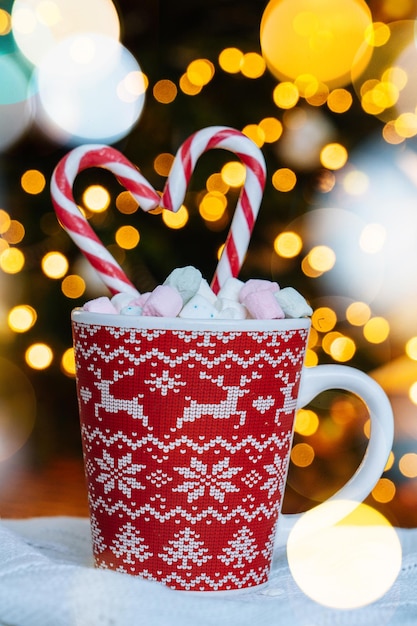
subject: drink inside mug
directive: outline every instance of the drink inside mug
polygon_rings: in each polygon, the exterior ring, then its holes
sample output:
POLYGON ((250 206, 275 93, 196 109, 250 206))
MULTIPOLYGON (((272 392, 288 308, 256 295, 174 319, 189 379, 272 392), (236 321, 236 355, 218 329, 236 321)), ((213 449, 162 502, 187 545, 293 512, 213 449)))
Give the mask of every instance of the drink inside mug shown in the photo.
POLYGON ((359 372, 359 383, 350 383, 352 369, 335 366, 303 367, 310 323, 308 318, 275 320, 205 320, 107 315, 76 310, 71 314, 76 362, 76 378, 95 562, 98 567, 109 568, 161 582, 173 588, 191 591, 223 591, 250 588, 267 582, 288 469, 296 410, 299 405, 300 382, 303 374, 303 401, 339 381, 334 372, 349 370, 347 382, 341 381, 341 387, 358 391, 377 416, 375 434, 368 447, 368 457, 351 482, 357 491, 369 493, 382 471, 392 443, 392 413, 381 389, 362 387, 367 376, 359 372), (320 377, 311 385, 304 385, 307 372, 328 367, 329 380, 320 377))

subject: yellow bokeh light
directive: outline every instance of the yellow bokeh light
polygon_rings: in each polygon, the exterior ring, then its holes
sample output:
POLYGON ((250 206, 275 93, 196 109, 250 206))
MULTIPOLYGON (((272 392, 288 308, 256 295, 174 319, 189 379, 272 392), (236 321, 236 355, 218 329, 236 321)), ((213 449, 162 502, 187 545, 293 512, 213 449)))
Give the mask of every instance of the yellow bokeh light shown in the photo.
POLYGON ((33 369, 39 370, 43 370, 49 367, 53 360, 53 352, 49 345, 42 343, 35 343, 28 347, 25 353, 25 360, 28 365, 33 369))
POLYGON ((188 74, 183 74, 180 78, 179 82, 179 86, 182 92, 187 95, 192 96, 198 95, 201 91, 202 90, 202 86, 198 86, 191 83, 187 75, 188 74))
POLYGON ((45 187, 46 183, 45 176, 38 170, 32 169, 26 171, 21 178, 21 185, 23 190, 27 193, 34 195, 41 193, 45 187))
POLYGON ((0 209, 0 235, 2 235, 7 232, 9 228, 11 223, 11 219, 9 215, 4 209, 0 209))
POLYGON ((172 103, 175 99, 177 95, 177 88, 175 84, 170 80, 165 79, 161 79, 154 84, 153 90, 153 94, 155 99, 159 102, 163 104, 167 104, 172 103))
POLYGON ((399 469, 402 475, 408 478, 417 478, 417 453, 405 453, 399 460, 399 469))
POLYGON ((218 57, 219 65, 223 71, 233 74, 240 72, 241 65, 243 60, 243 52, 239 49, 234 47, 230 47, 223 50, 218 57))
POLYGON ((25 229, 22 223, 16 220, 10 220, 9 228, 3 233, 3 237, 6 242, 12 245, 20 243, 23 239, 25 235, 25 229))
POLYGON ((104 212, 108 207, 111 199, 110 194, 106 188, 100 185, 91 185, 84 191, 83 196, 83 201, 86 208, 95 213, 104 212))
POLYGON ((304 364, 307 367, 315 367, 318 363, 318 357, 317 353, 313 350, 311 349, 307 349, 305 357, 304 364))
POLYGON ((244 164, 240 162, 236 161, 230 161, 223 166, 221 170, 221 174, 222 178, 226 184, 232 187, 239 187, 243 185, 245 181, 246 177, 246 169, 244 164))
POLYGON ((312 348, 318 345, 319 341, 319 335, 316 329, 312 327, 311 326, 308 338, 308 348, 312 348))
POLYGON ((378 511, 367 505, 341 500, 331 500, 309 510, 297 521, 290 533, 287 544, 287 555, 290 570, 295 582, 306 595, 317 603, 335 609, 350 610, 368 605, 385 595, 397 578, 402 566, 402 554, 401 543, 395 530, 386 518, 378 511))
POLYGON ((208 178, 206 182, 206 187, 207 191, 212 192, 218 192, 224 194, 228 192, 230 188, 228 184, 224 180, 220 173, 212 173, 208 178))
POLYGON ((312 319, 312 324, 315 329, 319 332, 324 333, 331 331, 335 326, 337 322, 337 316, 334 310, 328 307, 319 307, 313 312, 312 319))
POLYGON ((275 103, 279 108, 286 109, 290 109, 294 107, 297 103, 299 99, 299 92, 295 84, 286 80, 285 82, 280 83, 274 88, 273 93, 273 99, 275 103))
POLYGON ((81 276, 75 275, 69 275, 65 277, 61 284, 61 289, 64 295, 69 298, 74 299, 81 297, 85 293, 86 285, 84 280, 81 276))
POLYGON ((54 279, 58 279, 63 277, 67 273, 69 265, 67 258, 60 252, 54 251, 49 252, 42 258, 41 265, 42 270, 47 277, 54 279))
POLYGON ((407 342, 405 347, 405 351, 408 357, 413 360, 417 361, 417 337, 415 336, 410 338, 407 342))
POLYGON ((261 55, 255 52, 250 52, 243 55, 240 68, 243 75, 248 78, 255 79, 260 77, 264 74, 266 67, 265 61, 261 55))
POLYGON ((382 22, 374 22, 368 26, 365 30, 365 38, 367 42, 370 46, 377 47, 383 46, 389 39, 391 34, 390 29, 388 25, 382 22))
POLYGON ((410 399, 413 404, 417 405, 417 382, 414 382, 410 387, 408 393, 408 395, 410 399))
POLYGON ((256 124, 249 124, 242 129, 242 133, 252 140, 258 147, 262 147, 265 140, 265 136, 264 132, 260 126, 256 124))
POLYGON ((288 168, 280 168, 273 173, 272 178, 272 183, 275 188, 279 191, 284 192, 288 192, 292 190, 296 185, 297 179, 296 175, 294 171, 288 168))
POLYGON ((372 23, 371 11, 364 0, 326 0, 319 2, 312 2, 308 0, 270 0, 261 19, 260 37, 262 52, 271 73, 280 80, 294 80, 303 73, 315 76, 317 80, 333 87, 339 87, 349 83, 351 79, 351 71, 355 75, 363 70, 372 54, 372 48, 365 44, 365 31, 372 23))
POLYGON ((370 318, 368 322, 364 325, 363 332, 364 336, 367 341, 371 343, 378 344, 384 342, 388 338, 390 331, 390 327, 388 322, 384 317, 376 317, 370 318))
POLYGON ((350 92, 345 89, 340 88, 334 90, 328 95, 327 100, 327 105, 332 112, 340 114, 345 112, 349 110, 353 102, 353 98, 350 92))
POLYGON ((61 369, 67 376, 71 377, 75 376, 76 369, 75 366, 75 358, 74 349, 71 347, 66 350, 63 354, 61 360, 61 369))
POLYGON ((294 430, 299 434, 305 436, 311 436, 317 431, 319 424, 319 420, 318 416, 314 411, 307 409, 301 409, 297 412, 294 430))
POLYGON ((348 159, 348 153, 345 147, 338 143, 330 143, 325 146, 321 151, 320 156, 320 161, 323 167, 325 167, 331 170, 337 170, 342 168, 346 163, 348 159))
POLYGON ((220 192, 213 191, 208 193, 204 195, 199 205, 199 213, 205 220, 210 221, 216 221, 221 219, 227 206, 227 198, 220 192))
POLYGON ((9 34, 11 30, 11 17, 9 13, 5 10, 4 9, 0 9, 0 36, 3 36, 9 34))
POLYGON ((310 263, 309 255, 308 255, 302 260, 301 264, 301 268, 303 272, 307 277, 312 278, 316 278, 322 275, 322 272, 318 271, 311 266, 310 263))
POLYGON ((298 467, 308 467, 313 462, 315 455, 314 449, 310 444, 304 443, 299 443, 294 445, 291 451, 291 459, 292 463, 298 467))
POLYGON ((294 258, 301 252, 303 243, 301 237, 296 232, 290 231, 286 231, 279 234, 275 239, 273 245, 275 252, 280 256, 284 258, 294 258))
POLYGON ((130 225, 124 225, 117 229, 115 236, 115 240, 118 245, 122 248, 126 250, 130 250, 135 248, 139 244, 140 238, 140 234, 138 230, 134 227, 130 225))
POLYGON ((369 189, 370 183, 369 178, 366 173, 356 170, 352 170, 354 171, 347 172, 342 181, 344 190, 346 191, 346 193, 352 196, 359 196, 365 193, 369 189))
POLYGON ((374 500, 380 503, 386 503, 392 501, 394 497, 396 492, 396 488, 394 483, 389 479, 385 478, 381 478, 377 483, 373 489, 371 493, 374 500))
POLYGON ((10 274, 16 274, 20 272, 23 268, 25 263, 25 258, 23 253, 19 249, 15 248, 6 248, 1 252, 0 257, 0 267, 5 273, 10 274))
POLYGON ((37 318, 37 314, 34 308, 29 305, 19 305, 14 307, 9 311, 8 318, 8 325, 13 332, 22 333, 26 332, 33 327, 35 323, 37 318))
POLYGON ((274 117, 267 117, 259 122, 259 126, 262 130, 264 134, 264 141, 267 143, 273 143, 277 141, 281 136, 283 131, 283 127, 281 121, 274 117))
POLYGON ((352 359, 356 351, 356 347, 355 343, 352 339, 348 337, 343 336, 335 338, 331 345, 330 350, 330 354, 335 361, 342 362, 346 362, 352 359))
POLYGON ((117 196, 116 201, 116 206, 119 211, 123 214, 129 215, 134 213, 138 210, 139 206, 138 202, 136 200, 133 196, 129 191, 123 191, 117 196))
POLYGON ((391 451, 388 459, 384 469, 384 472, 389 471, 393 466, 395 458, 394 453, 391 451))
POLYGON ((329 331, 322 339, 321 344, 322 348, 326 353, 330 355, 331 353, 331 347, 333 342, 337 339, 343 337, 343 336, 340 332, 336 331, 329 331))
POLYGON ((388 121, 384 126, 382 130, 382 136, 386 142, 392 145, 397 145, 405 141, 405 138, 400 136, 397 132, 394 121, 388 121))
POLYGON ((155 158, 154 163, 154 168, 157 174, 161 176, 167 177, 169 173, 172 166, 174 160, 174 156, 170 153, 161 153, 155 158))
POLYGON ((213 63, 207 59, 196 59, 189 64, 186 70, 186 74, 190 83, 198 87, 201 87, 207 85, 213 77, 215 72, 213 63))
POLYGON ((363 326, 370 318, 371 314, 371 310, 368 304, 363 302, 358 301, 352 303, 347 307, 346 312, 346 318, 348 322, 352 325, 357 326, 363 326))
POLYGON ((308 255, 309 259, 309 263, 312 268, 317 271, 323 273, 331 270, 336 262, 336 256, 334 251, 329 247, 324 245, 320 245, 312 248, 308 255))
POLYGON ((162 219, 166 226, 172 229, 179 229, 184 227, 188 221, 189 217, 188 210, 183 204, 178 211, 174 212, 167 210, 163 210, 162 215, 162 219))
POLYGON ((395 129, 399 136, 406 138, 411 138, 417 134, 417 116, 415 113, 407 112, 399 115, 397 119, 394 121, 394 125, 395 129))

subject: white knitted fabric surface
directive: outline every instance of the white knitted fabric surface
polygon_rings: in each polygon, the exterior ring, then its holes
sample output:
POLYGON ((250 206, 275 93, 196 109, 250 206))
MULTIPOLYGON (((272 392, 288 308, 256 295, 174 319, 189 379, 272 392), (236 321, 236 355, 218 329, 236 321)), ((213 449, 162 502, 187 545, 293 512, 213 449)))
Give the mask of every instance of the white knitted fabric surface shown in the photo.
POLYGON ((381 599, 362 608, 351 610, 337 610, 324 607, 309 599, 296 585, 289 571, 285 548, 277 547, 270 580, 266 586, 251 592, 234 592, 228 595, 212 594, 196 594, 171 590, 158 583, 147 581, 112 571, 95 569, 93 565, 89 523, 87 519, 63 517, 0 521, 0 625, 5 626, 181 626, 325 626, 351 625, 356 626, 417 626, 417 529, 397 529, 403 551, 402 568, 393 586, 381 599))

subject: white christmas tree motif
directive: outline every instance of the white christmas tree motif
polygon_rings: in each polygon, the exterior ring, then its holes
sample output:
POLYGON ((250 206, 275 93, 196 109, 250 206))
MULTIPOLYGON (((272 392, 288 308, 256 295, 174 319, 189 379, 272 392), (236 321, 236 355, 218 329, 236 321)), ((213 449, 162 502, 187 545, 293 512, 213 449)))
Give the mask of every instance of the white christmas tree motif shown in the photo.
POLYGON ((265 465, 264 468, 269 475, 269 477, 260 489, 263 490, 268 490, 268 498, 270 498, 274 495, 276 491, 280 491, 283 485, 283 460, 277 452, 274 458, 274 462, 271 464, 265 465))
POLYGON ((260 554, 257 548, 256 540, 253 538, 253 534, 247 526, 243 526, 233 535, 234 539, 229 541, 227 547, 222 550, 224 554, 218 556, 217 558, 222 561, 226 565, 232 565, 233 568, 242 568, 245 564, 250 563, 260 554))
POLYGON ((190 570, 194 567, 192 564, 200 566, 212 558, 212 556, 207 554, 208 549, 203 547, 205 542, 199 540, 201 536, 187 526, 185 529, 174 534, 174 539, 168 542, 169 545, 163 548, 164 552, 157 555, 165 562, 170 565, 177 564, 177 569, 190 570))
POLYGON ((110 547, 111 552, 118 558, 123 557, 123 562, 131 565, 138 561, 143 562, 152 556, 153 554, 138 531, 134 527, 130 522, 126 523, 115 536, 110 547))
POLYGON ((131 497, 131 493, 132 489, 146 489, 136 478, 136 475, 147 466, 132 463, 132 454, 129 453, 117 459, 111 456, 109 452, 104 449, 102 458, 96 458, 95 460, 101 471, 97 478, 97 482, 104 484, 104 493, 108 493, 117 487, 121 491, 128 497, 131 497))
POLYGON ((212 465, 211 471, 208 470, 208 464, 204 463, 196 457, 191 457, 190 466, 182 467, 174 467, 174 470, 187 479, 172 491, 176 492, 187 493, 187 502, 191 503, 204 495, 207 488, 211 497, 222 503, 224 502, 226 493, 238 492, 239 488, 235 486, 230 479, 241 471, 243 467, 229 467, 230 458, 226 457, 218 462, 212 465))

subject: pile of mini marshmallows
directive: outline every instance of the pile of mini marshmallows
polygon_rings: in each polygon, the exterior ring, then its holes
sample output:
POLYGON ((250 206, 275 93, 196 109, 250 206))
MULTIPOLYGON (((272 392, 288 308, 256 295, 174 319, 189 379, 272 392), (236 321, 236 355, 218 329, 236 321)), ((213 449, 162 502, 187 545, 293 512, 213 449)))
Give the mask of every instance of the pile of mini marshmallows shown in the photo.
POLYGON ((176 317, 193 319, 273 319, 309 317, 313 311, 302 295, 292 287, 280 288, 278 283, 262 279, 250 279, 245 282, 233 277, 227 279, 216 296, 198 269, 191 266, 174 269, 163 284, 159 285, 152 291, 135 296, 124 292, 119 293, 110 298, 103 296, 84 303, 83 310, 88 312, 137 316, 176 317))

